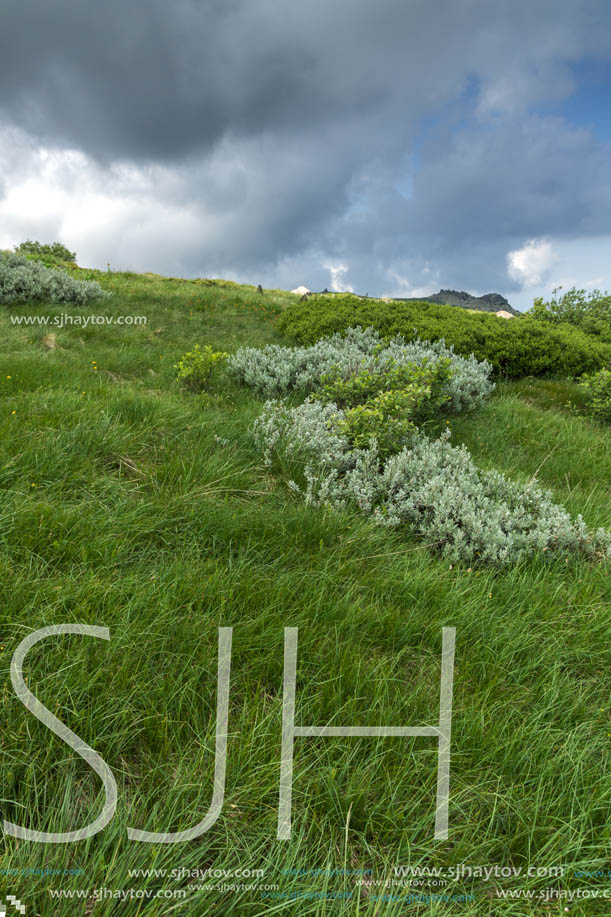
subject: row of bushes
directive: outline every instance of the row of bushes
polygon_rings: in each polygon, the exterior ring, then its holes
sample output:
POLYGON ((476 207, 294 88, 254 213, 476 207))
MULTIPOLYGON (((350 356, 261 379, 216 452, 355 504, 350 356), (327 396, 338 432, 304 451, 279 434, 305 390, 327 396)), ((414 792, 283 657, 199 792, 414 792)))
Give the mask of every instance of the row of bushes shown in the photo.
POLYGON ((611 364, 611 345, 601 341, 572 325, 539 320, 527 314, 507 320, 488 313, 477 313, 453 307, 423 302, 389 302, 364 299, 348 295, 330 298, 319 294, 286 309, 277 326, 288 338, 300 344, 311 344, 320 339, 355 326, 373 327, 386 339, 401 335, 407 340, 445 341, 458 354, 467 357, 472 354, 479 361, 488 361, 497 373, 510 377, 554 375, 574 377, 593 372, 611 364))
POLYGON ((358 328, 324 339, 309 347, 243 349, 229 359, 229 369, 236 379, 263 393, 283 396, 293 392, 292 403, 282 400, 269 400, 251 430, 264 462, 290 477, 289 486, 312 504, 358 508, 383 526, 406 527, 424 538, 431 549, 452 561, 485 562, 501 565, 514 563, 540 550, 552 553, 577 552, 589 557, 611 556, 611 536, 603 530, 590 533, 580 516, 575 520, 534 484, 522 485, 497 473, 477 469, 465 447, 452 447, 447 433, 432 441, 418 427, 427 419, 449 409, 461 410, 478 406, 492 390, 489 364, 457 356, 442 343, 406 342, 400 337, 384 344, 376 330, 358 328), (308 394, 304 403, 294 405, 294 396, 308 394))
POLYGON ((267 397, 295 392, 305 395, 326 388, 333 399, 339 397, 338 386, 353 386, 355 397, 367 386, 372 390, 367 394, 374 394, 393 387, 389 375, 398 374, 410 367, 432 368, 441 365, 449 367, 449 372, 443 381, 448 409, 455 411, 470 409, 482 403, 494 387, 489 378, 492 370, 490 364, 471 357, 461 357, 441 342, 432 343, 418 340, 407 342, 400 336, 385 342, 375 329, 352 328, 341 334, 337 333, 310 346, 292 347, 269 345, 263 349, 243 348, 229 359, 228 368, 235 379, 267 397))
POLYGON ((356 507, 382 525, 395 528, 405 526, 425 540, 430 549, 453 562, 490 563, 501 566, 515 563, 537 552, 561 553, 574 552, 587 557, 611 558, 611 535, 603 530, 589 532, 581 516, 574 519, 545 492, 532 483, 526 485, 512 481, 497 472, 478 469, 465 446, 455 447, 449 443, 449 432, 434 441, 415 429, 399 451, 384 456, 375 439, 360 447, 347 433, 345 412, 335 404, 310 399, 295 408, 280 401, 268 401, 252 428, 255 441, 266 463, 294 474, 298 481, 289 481, 292 489, 303 494, 307 503, 344 508, 356 507))

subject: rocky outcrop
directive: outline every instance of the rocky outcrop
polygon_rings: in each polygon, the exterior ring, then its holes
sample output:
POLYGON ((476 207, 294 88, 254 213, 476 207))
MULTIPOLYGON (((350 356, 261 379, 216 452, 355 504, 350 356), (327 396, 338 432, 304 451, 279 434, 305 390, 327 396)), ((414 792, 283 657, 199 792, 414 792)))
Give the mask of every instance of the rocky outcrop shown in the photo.
MULTIPOLYGON (((497 293, 490 293, 477 297, 463 291, 457 291, 446 289, 442 289, 437 293, 425 296, 407 298, 403 297, 381 297, 382 301, 387 302, 395 301, 400 302, 428 302, 438 304, 445 304, 471 310, 495 313, 505 312, 511 317, 521 314, 512 307, 505 297, 497 293)), ((299 287, 290 292, 309 295, 309 291, 304 287, 299 287)), ((322 293, 332 295, 341 295, 336 291, 330 291, 326 288, 322 293)), ((371 298, 366 295, 352 293, 351 295, 361 298, 371 298)))
POLYGON ((463 291, 457 291, 446 289, 442 289, 437 293, 426 296, 399 300, 403 301, 422 301, 455 306, 462 308, 491 312, 505 311, 513 315, 519 314, 500 293, 490 293, 477 297, 463 291))

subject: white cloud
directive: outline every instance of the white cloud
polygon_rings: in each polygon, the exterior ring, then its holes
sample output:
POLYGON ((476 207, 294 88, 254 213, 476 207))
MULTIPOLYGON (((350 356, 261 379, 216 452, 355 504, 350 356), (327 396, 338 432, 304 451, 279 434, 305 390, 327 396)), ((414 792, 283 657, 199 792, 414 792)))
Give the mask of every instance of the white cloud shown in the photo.
POLYGON ((520 292, 508 292, 508 299, 514 307, 522 311, 527 310, 532 306, 535 297, 549 299, 554 288, 561 287, 565 291, 573 287, 589 290, 597 289, 604 290, 611 289, 611 272, 603 273, 607 265, 611 264, 611 235, 580 238, 568 238, 553 237, 549 240, 556 255, 554 265, 543 282, 533 287, 523 287, 520 292))
MULTIPOLYGON (((569 8, 550 25, 552 0, 523 5, 532 11, 532 29, 516 23, 513 3, 503 1, 501 18, 482 0, 471 0, 466 10, 447 0, 448 28, 440 35, 438 14, 422 3, 422 19, 399 0, 385 0, 389 17, 356 0, 337 0, 329 20, 315 18, 307 4, 300 13, 322 41, 316 43, 306 28, 291 46, 286 70, 274 65, 253 106, 247 79, 236 82, 219 127, 191 138, 191 104, 207 96, 206 81, 188 80, 196 95, 181 101, 180 82, 167 86, 176 113, 171 122, 183 139, 173 151, 157 141, 171 132, 168 126, 153 132, 143 103, 155 95, 141 76, 126 85, 126 113, 110 93, 111 106, 104 114, 108 143, 99 144, 99 131, 87 132, 71 102, 67 135, 53 128, 60 115, 49 108, 50 130, 32 134, 13 126, 24 107, 8 112, 9 123, 0 123, 0 249, 30 238, 61 241, 77 253, 80 264, 174 274, 215 276, 289 289, 302 282, 312 289, 355 290, 373 295, 422 296, 442 288, 502 293, 518 308, 531 306, 533 292, 560 278, 573 278, 576 285, 610 286, 611 254, 606 234, 611 203, 611 149, 593 134, 560 118, 532 112, 533 105, 565 96, 571 89, 570 63, 589 49, 591 34, 569 8), (342 34, 338 55, 326 54, 323 37, 342 34), (426 36, 434 39, 438 53, 432 65, 426 36), (363 56, 381 66, 363 69, 363 56), (569 240, 575 233, 583 239, 583 247, 569 240), (144 84, 147 98, 136 104, 144 84), (367 72, 377 73, 372 87, 367 72), (135 122, 137 137, 128 137, 135 122)), ((246 47, 256 57, 252 72, 263 74, 267 47, 286 47, 272 33, 246 47)), ((100 117, 96 93, 105 86, 94 66, 87 111, 100 117)), ((271 15, 276 0, 254 0, 243 7, 252 19, 261 8, 271 15)), ((222 103, 231 81, 222 79, 222 103)), ((130 59, 130 74, 140 74, 130 59)))
POLYGON ((334 265, 330 264, 326 264, 325 266, 331 275, 331 290, 335 292, 354 292, 354 289, 351 285, 344 282, 343 278, 349 269, 349 265, 341 264, 334 265))
POLYGON ((541 285, 548 277, 552 268, 557 261, 557 256, 550 242, 542 239, 531 239, 521 248, 507 253, 507 273, 512 280, 520 283, 523 289, 541 285))
MULTIPOLYGON (((436 293, 441 285, 436 271, 433 279, 423 285, 414 285, 407 277, 396 270, 388 269, 386 275, 392 283, 390 289, 385 290, 382 295, 386 297, 411 298, 422 297, 436 293)), ((431 275, 432 271, 430 264, 426 263, 417 272, 421 279, 431 275)))

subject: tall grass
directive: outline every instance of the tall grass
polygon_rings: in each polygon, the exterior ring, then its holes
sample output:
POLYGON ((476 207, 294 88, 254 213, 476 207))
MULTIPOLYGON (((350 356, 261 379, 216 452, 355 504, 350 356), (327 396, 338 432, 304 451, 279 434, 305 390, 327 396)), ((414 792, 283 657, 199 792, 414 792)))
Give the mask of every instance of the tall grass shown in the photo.
MULTIPOLYGON (((104 798, 92 770, 25 710, 10 688, 9 660, 20 640, 37 627, 72 621, 109 627, 109 644, 78 636, 52 638, 29 654, 26 674, 31 691, 108 762, 120 787, 115 819, 98 836, 72 845, 41 845, 3 836, 0 891, 18 895, 33 915, 293 914, 542 914, 540 903, 495 898, 495 888, 596 887, 573 870, 602 868, 609 853, 609 576, 602 566, 535 559, 502 572, 443 564, 415 539, 377 528, 365 518, 307 507, 259 464, 246 430, 262 403, 223 378, 209 395, 184 394, 174 380, 173 363, 197 342, 225 350, 277 341, 276 316, 293 297, 229 284, 209 284, 135 275, 82 272, 115 293, 111 300, 82 314, 147 315, 147 326, 63 327, 50 351, 41 342, 52 328, 11 324, 10 315, 59 314, 63 309, 5 307, 0 314, 0 671, 3 715, 0 756, 2 818, 39 830, 70 831, 96 818, 104 798), (427 725, 437 721, 442 626, 457 627, 449 841, 433 841, 437 748, 434 739, 295 739, 292 840, 276 841, 282 715, 283 627, 299 626, 297 724, 427 725), (198 823, 210 805, 214 762, 217 627, 234 626, 226 794, 217 825, 194 842, 173 846, 128 842, 125 827, 174 832, 198 823), (277 884, 281 893, 348 894, 350 898, 262 898, 259 892, 188 890, 185 899, 52 900, 50 889, 186 889, 192 880, 128 875, 130 869, 265 869, 264 879, 227 881, 277 884), (394 865, 460 865, 565 866, 565 878, 476 879, 443 886, 445 894, 472 894, 474 901, 403 903, 374 897, 397 889, 370 884, 393 876, 394 865), (2 870, 83 868, 79 876, 3 875, 2 870), (288 874, 323 869, 373 871, 362 886, 354 876, 288 874)), ((503 385, 484 410, 452 422, 454 441, 467 443, 479 464, 525 480, 535 475, 574 513, 582 512, 589 526, 609 525, 610 436, 602 427, 567 412, 546 383, 503 385)), ((603 900, 588 902, 583 914, 605 913, 603 900)))

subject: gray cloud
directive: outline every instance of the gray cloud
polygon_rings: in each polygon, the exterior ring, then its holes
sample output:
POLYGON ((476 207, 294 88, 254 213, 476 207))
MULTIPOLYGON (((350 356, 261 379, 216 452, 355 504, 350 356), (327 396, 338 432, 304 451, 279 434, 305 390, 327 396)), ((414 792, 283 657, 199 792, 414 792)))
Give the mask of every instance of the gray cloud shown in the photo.
POLYGON ((0 17, 0 118, 6 127, 0 139, 1 217, 7 234, 80 233, 71 245, 95 261, 177 273, 221 273, 270 283, 328 285, 328 264, 347 263, 346 277, 357 288, 375 293, 407 291, 425 284, 515 291, 520 283, 507 275, 507 253, 535 237, 603 234, 611 196, 609 152, 585 131, 530 110, 543 102, 561 99, 575 87, 571 66, 586 55, 609 56, 611 13, 605 0, 583 0, 578 13, 571 2, 488 0, 411 0, 279 2, 275 0, 188 0, 75 4, 69 0, 5 0, 0 17), (29 213, 17 210, 19 194, 11 204, 11 189, 23 188, 28 176, 44 174, 57 199, 29 213), (89 200, 99 219, 77 212, 75 200, 89 200), (39 159, 38 148, 58 152, 54 165, 39 159), (418 169, 410 156, 419 147, 418 169))
POLYGON ((307 4, 269 0, 187 0, 136 2, 109 0, 103 4, 76 4, 70 0, 5 0, 2 12, 2 55, 0 59, 0 106, 15 124, 100 157, 170 160, 213 145, 225 134, 253 136, 272 130, 281 134, 318 132, 338 120, 381 124, 394 140, 403 122, 453 97, 470 71, 481 74, 485 83, 484 104, 493 107, 557 92, 558 83, 567 83, 566 63, 601 44, 596 14, 606 14, 602 0, 585 0, 577 18, 572 4, 545 1, 534 4, 481 0, 439 0, 434 4, 420 0, 334 0, 312 0, 307 4))

